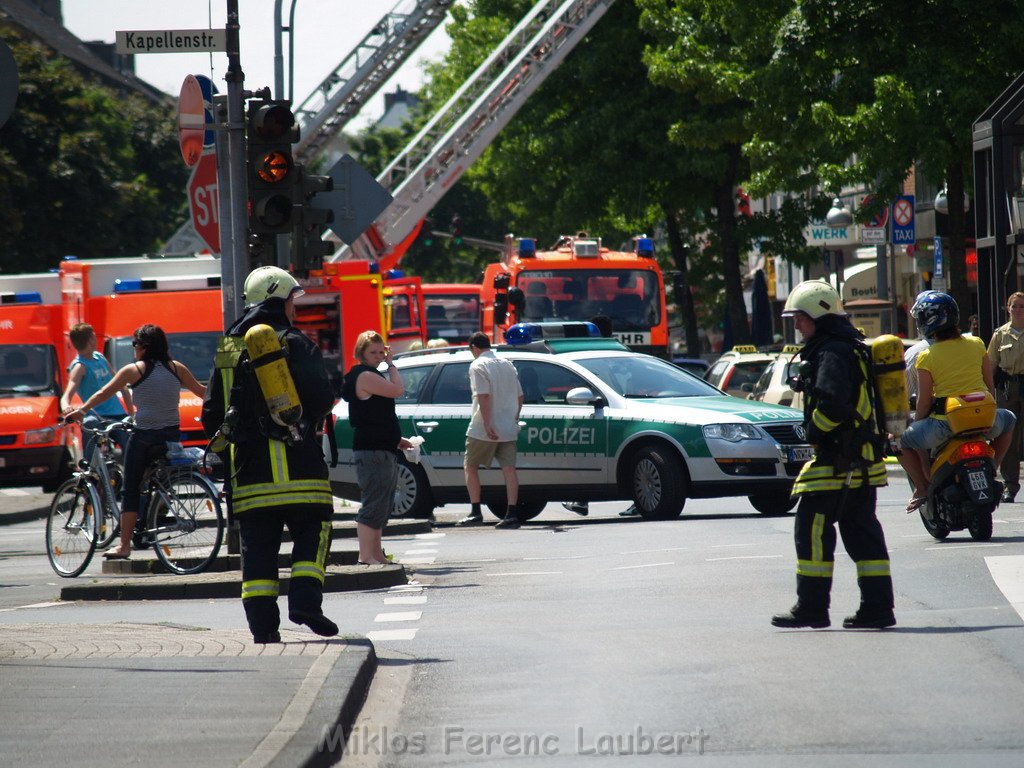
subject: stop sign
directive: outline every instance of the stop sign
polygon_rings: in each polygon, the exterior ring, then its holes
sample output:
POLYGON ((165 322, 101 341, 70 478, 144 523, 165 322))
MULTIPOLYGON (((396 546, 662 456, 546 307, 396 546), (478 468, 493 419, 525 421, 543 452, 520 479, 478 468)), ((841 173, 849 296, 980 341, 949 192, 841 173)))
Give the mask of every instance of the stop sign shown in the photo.
POLYGON ((187 186, 193 226, 197 233, 208 245, 212 253, 220 253, 219 191, 218 186, 216 152, 207 152, 202 155, 194 167, 187 186))

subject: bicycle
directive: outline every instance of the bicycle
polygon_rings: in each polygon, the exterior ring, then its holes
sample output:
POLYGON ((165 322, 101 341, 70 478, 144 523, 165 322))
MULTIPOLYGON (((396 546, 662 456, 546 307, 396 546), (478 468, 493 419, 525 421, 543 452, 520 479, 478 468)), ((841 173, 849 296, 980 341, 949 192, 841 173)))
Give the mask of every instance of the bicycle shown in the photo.
POLYGON ((119 532, 119 512, 117 501, 123 481, 123 473, 111 447, 111 432, 125 427, 120 421, 113 421, 95 429, 82 425, 83 435, 91 435, 92 445, 89 459, 80 459, 77 471, 57 488, 51 505, 46 527, 46 542, 49 561, 55 572, 64 577, 75 577, 81 574, 90 563, 96 548, 109 546, 119 532), (94 514, 95 510, 101 510, 102 514, 94 514))
MULTIPOLYGON (((142 513, 132 541, 136 548, 153 547, 158 559, 170 572, 182 575, 198 573, 207 568, 217 556, 223 541, 225 523, 218 492, 191 449, 170 457, 161 445, 151 453, 141 484, 142 513)), ((82 460, 73 476, 58 488, 52 503, 46 530, 47 553, 54 571, 64 577, 77 577, 87 568, 98 546, 109 544, 119 532, 119 515, 114 514, 114 523, 105 522, 112 510, 116 514, 115 491, 107 462, 96 454, 104 442, 109 450, 109 431, 126 425, 117 421, 94 432, 97 444, 92 453, 94 461, 82 460)))

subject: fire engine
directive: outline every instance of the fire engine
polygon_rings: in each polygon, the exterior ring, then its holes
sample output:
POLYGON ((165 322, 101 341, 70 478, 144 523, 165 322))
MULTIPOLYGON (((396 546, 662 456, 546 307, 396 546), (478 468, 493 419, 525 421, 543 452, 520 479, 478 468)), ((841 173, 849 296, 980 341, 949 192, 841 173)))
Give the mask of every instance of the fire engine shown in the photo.
POLYGON ((80 454, 81 438, 77 426, 58 424, 60 397, 66 384, 66 368, 73 355, 62 326, 59 276, 55 273, 8 276, 0 278, 0 424, 0 484, 5 487, 42 485, 45 492, 52 492, 70 473, 73 462, 80 454))
MULTIPOLYGON (((208 256, 199 255, 191 257, 142 257, 83 260, 66 259, 62 262, 60 275, 66 328, 80 321, 93 325, 102 350, 114 371, 134 361, 132 334, 142 324, 155 324, 166 332, 172 357, 184 363, 200 382, 207 383, 210 379, 217 344, 223 333, 220 261, 208 256)), ((200 420, 202 400, 183 388, 179 407, 183 445, 205 445, 206 441, 200 420)))
POLYGON ((652 239, 645 236, 634 237, 632 252, 612 251, 603 246, 600 239, 581 233, 575 236, 562 236, 551 250, 538 251, 534 239, 507 236, 501 261, 486 268, 481 290, 483 331, 495 342, 504 341, 504 331, 513 324, 526 321, 586 321, 598 316, 609 317, 614 338, 634 350, 666 358, 669 354, 668 325, 663 275, 655 259, 652 239))
POLYGON ((389 284, 384 291, 395 317, 406 317, 407 311, 411 318, 410 325, 415 323, 417 305, 422 308, 418 313, 424 316, 420 338, 428 340, 441 339, 451 345, 465 344, 469 336, 474 332, 481 330, 481 286, 476 284, 441 283, 416 285, 389 284))
POLYGON ((425 334, 419 278, 407 278, 395 272, 383 275, 370 271, 370 263, 363 261, 325 263, 321 270, 311 270, 308 277, 298 279, 306 294, 295 299, 296 315, 294 325, 320 345, 328 372, 338 394, 345 370, 353 364, 355 338, 365 330, 377 330, 396 353, 407 350, 415 340, 423 341, 425 334), (386 297, 386 292, 398 290, 401 298, 386 297))

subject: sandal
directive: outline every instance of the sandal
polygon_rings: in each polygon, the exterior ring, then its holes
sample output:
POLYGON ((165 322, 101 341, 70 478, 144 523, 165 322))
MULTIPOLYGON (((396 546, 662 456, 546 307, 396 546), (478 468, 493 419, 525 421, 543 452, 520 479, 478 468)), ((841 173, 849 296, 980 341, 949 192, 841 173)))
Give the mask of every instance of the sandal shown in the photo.
POLYGON ((130 559, 130 553, 124 554, 119 553, 117 550, 109 550, 103 553, 103 558, 107 560, 126 560, 130 559))

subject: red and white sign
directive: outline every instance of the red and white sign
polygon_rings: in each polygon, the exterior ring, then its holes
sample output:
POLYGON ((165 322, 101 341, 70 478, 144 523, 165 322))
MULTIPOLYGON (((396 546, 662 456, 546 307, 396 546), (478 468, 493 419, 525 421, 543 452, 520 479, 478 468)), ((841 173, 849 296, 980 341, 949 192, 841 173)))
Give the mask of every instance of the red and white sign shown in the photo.
POLYGON ((899 198, 893 205, 893 217, 895 224, 901 227, 907 227, 914 221, 914 208, 911 202, 903 198, 899 198))
MULTIPOLYGON (((888 219, 888 206, 884 206, 872 216, 865 226, 869 228, 880 228, 885 227, 888 219)), ((866 195, 861 202, 861 207, 867 209, 873 205, 873 197, 870 195, 866 195)))
POLYGON ((200 157, 193 170, 187 186, 188 195, 194 229, 210 248, 211 253, 218 254, 220 249, 219 189, 218 185, 216 152, 207 152, 200 157))
POLYGON ((183 82, 179 95, 178 114, 179 142, 183 159, 188 167, 194 167, 199 161, 203 151, 206 128, 205 101, 201 85, 194 75, 188 75, 183 82))

